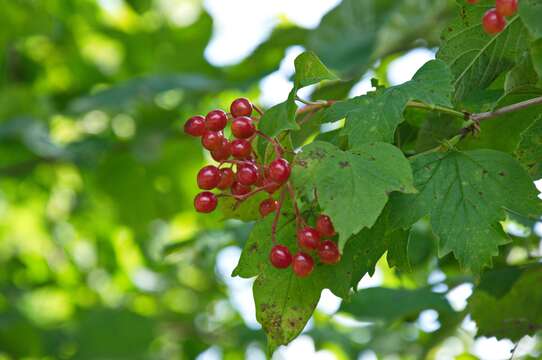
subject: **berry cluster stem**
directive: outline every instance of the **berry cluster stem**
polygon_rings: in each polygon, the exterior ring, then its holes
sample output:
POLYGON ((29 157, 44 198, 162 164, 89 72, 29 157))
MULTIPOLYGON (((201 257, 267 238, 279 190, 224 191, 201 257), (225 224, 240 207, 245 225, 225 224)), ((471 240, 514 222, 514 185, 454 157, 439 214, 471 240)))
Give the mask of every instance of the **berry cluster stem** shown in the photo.
POLYGON ((284 200, 286 194, 285 189, 282 189, 279 200, 278 205, 276 209, 275 214, 272 225, 272 240, 273 244, 276 244, 276 237, 278 221, 280 217, 280 214, 284 200))

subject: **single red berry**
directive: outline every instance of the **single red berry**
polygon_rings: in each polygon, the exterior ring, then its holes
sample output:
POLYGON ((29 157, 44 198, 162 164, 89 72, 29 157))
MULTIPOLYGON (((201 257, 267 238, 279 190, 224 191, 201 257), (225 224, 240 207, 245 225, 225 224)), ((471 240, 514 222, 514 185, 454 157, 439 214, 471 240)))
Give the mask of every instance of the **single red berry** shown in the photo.
POLYGON ((203 147, 210 151, 216 150, 220 148, 222 144, 224 137, 222 132, 212 131, 207 131, 203 134, 201 142, 202 140, 202 143, 203 147))
POLYGON ((250 142, 244 139, 237 139, 232 141, 230 146, 232 155, 236 158, 240 159, 244 159, 249 157, 252 151, 252 147, 250 142))
POLYGON ((515 14, 517 10, 518 4, 518 0, 496 0, 496 11, 502 16, 511 16, 515 14))
POLYGON ((282 269, 289 267, 292 262, 292 256, 287 246, 281 245, 275 245, 271 250, 269 257, 270 261, 273 266, 277 268, 282 269))
POLYGON ((335 230, 332 222, 329 216, 322 214, 320 215, 319 215, 316 221, 316 228, 319 233, 322 237, 330 237, 335 235, 335 230))
POLYGON ((287 160, 283 158, 279 158, 272 161, 269 165, 269 175, 270 179, 274 181, 279 183, 283 183, 287 181, 291 173, 291 169, 289 164, 287 160))
POLYGON ((203 167, 198 173, 197 176, 197 182, 200 189, 209 190, 213 189, 219 184, 220 180, 220 172, 218 168, 214 166, 211 165, 203 167))
POLYGON ((239 196, 248 194, 251 190, 251 187, 247 185, 242 184, 237 181, 234 181, 231 187, 231 193, 234 195, 239 196))
POLYGON ((230 107, 230 111, 233 117, 246 116, 250 116, 253 110, 253 107, 251 103, 248 99, 244 98, 239 98, 235 100, 234 100, 231 105, 230 107))
POLYGON ((243 116, 242 117, 238 117, 233 120, 231 127, 232 134, 237 138, 248 138, 255 134, 256 129, 251 118, 243 116))
POLYGON ((223 160, 227 160, 230 158, 231 154, 230 142, 225 138, 223 138, 222 141, 221 145, 218 149, 211 151, 211 155, 214 160, 218 162, 225 161, 223 160))
POLYGON ((266 199, 261 202, 259 206, 259 211, 261 216, 264 217, 273 212, 275 212, 278 207, 278 201, 270 198, 271 199, 266 199))
POLYGON ((268 178, 264 178, 263 181, 263 186, 265 187, 265 191, 271 194, 275 193, 282 185, 282 184, 276 182, 268 178))
POLYGON ((329 240, 325 240, 320 244, 318 251, 318 255, 321 262, 325 264, 335 264, 339 261, 341 257, 337 245, 333 241, 329 240))
POLYGON ((310 250, 314 250, 319 248, 320 242, 320 236, 317 230, 308 226, 301 229, 297 231, 297 236, 300 247, 310 250))
POLYGON ((259 175, 259 168, 253 164, 249 163, 238 167, 236 176, 236 180, 242 184, 247 185, 252 185, 256 183, 258 179, 259 175))
POLYGON ((302 252, 298 252, 293 258, 292 264, 293 270, 296 275, 300 277, 305 277, 309 275, 312 271, 314 267, 314 262, 311 256, 307 254, 302 252))
POLYGON ((203 213, 209 213, 213 211, 216 207, 218 202, 216 197, 213 193, 206 191, 200 193, 195 197, 194 202, 194 206, 197 211, 203 213))
POLYGON ((184 125, 184 132, 192 136, 198 137, 203 135, 204 134, 206 130, 205 125, 205 118, 202 116, 194 116, 190 118, 189 118, 184 125))
POLYGON ((498 33, 502 31, 506 26, 506 22, 505 18, 501 15, 494 8, 489 10, 484 14, 483 19, 483 27, 486 33, 493 35, 498 33))
POLYGON ((227 116, 225 112, 221 110, 217 109, 210 112, 206 115, 205 120, 205 125, 208 130, 215 131, 220 131, 224 129, 226 127, 227 123, 227 116))
POLYGON ((224 168, 220 170, 220 180, 217 186, 216 187, 221 190, 225 190, 231 187, 233 183, 235 178, 235 174, 231 168, 224 168))

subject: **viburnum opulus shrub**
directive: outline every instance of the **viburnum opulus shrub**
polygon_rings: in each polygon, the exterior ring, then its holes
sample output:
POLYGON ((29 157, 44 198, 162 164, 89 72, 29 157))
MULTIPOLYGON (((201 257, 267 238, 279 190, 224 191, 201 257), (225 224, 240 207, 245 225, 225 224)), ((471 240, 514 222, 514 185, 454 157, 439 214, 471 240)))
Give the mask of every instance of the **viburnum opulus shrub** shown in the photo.
MULTIPOLYGON (((438 242, 439 258, 452 253, 461 271, 472 274, 482 290, 500 280, 489 271, 501 247, 511 241, 502 224, 507 219, 537 220, 542 210, 533 181, 542 177, 542 92, 540 78, 542 74, 542 2, 531 0, 470 1, 459 4, 457 18, 446 27, 435 59, 424 64, 409 82, 388 88, 374 82, 376 89, 365 95, 344 100, 303 100, 296 92, 306 86, 339 79, 310 51, 296 57, 294 85, 286 101, 264 111, 244 97, 234 100, 229 109, 214 109, 205 116, 196 115, 186 122, 184 132, 198 138, 216 162, 201 169, 196 177, 201 192, 193 199, 196 211, 204 213, 222 210, 224 217, 256 222, 233 275, 256 279, 253 288, 257 317, 267 334, 271 350, 292 340, 301 332, 315 309, 322 290, 326 288, 345 300, 343 306, 355 314, 369 311, 358 305, 377 294, 373 291, 353 296, 360 278, 373 272, 377 261, 386 253, 388 264, 404 272, 409 272, 409 240, 419 219, 427 219, 438 242), (427 120, 420 126, 419 117, 427 120), (408 138, 401 135, 408 129, 408 138)), ((542 307, 542 271, 536 263, 528 267, 508 269, 512 275, 503 277, 507 291, 497 297, 476 291, 468 307, 482 334, 515 339, 542 329, 542 313, 528 310, 542 307), (522 289, 534 289, 526 306, 509 309, 522 295, 522 289)), ((389 296, 412 299, 401 310, 405 312, 433 308, 446 315, 454 312, 442 296, 429 290, 390 290, 389 296)))

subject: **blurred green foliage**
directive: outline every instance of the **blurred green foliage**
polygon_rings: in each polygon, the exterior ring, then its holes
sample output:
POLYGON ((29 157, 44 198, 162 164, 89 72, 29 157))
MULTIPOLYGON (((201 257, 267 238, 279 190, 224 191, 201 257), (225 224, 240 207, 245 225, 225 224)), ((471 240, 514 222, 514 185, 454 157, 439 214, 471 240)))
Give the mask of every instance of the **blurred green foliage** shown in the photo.
MULTIPOLYGON (((315 90, 315 98, 341 99, 371 66, 382 83, 387 83, 386 69, 388 62, 413 47, 433 47, 453 8, 451 1, 348 1, 329 13, 314 31, 280 22, 268 39, 237 65, 216 68, 205 59, 204 52, 212 35, 212 20, 197 0, 180 1, 190 10, 180 24, 173 21, 159 0, 129 0, 114 2, 120 6, 114 13, 106 10, 103 0, 0 0, 0 242, 0 359, 192 359, 211 346, 217 346, 225 359, 243 359, 251 346, 265 349, 264 333, 246 324, 231 298, 226 279, 216 269, 217 254, 228 245, 243 246, 252 224, 221 220, 219 215, 201 216, 194 213, 191 202, 197 190, 193 176, 207 159, 197 141, 182 135, 182 123, 188 116, 228 105, 236 96, 259 97, 259 80, 278 69, 287 48, 297 44, 316 51, 329 66, 349 82, 327 83, 315 90)), ((405 360, 421 357, 454 332, 465 314, 447 314, 439 331, 429 334, 416 325, 417 305, 411 310, 381 315, 394 323, 392 330, 379 322, 370 326, 341 322, 318 311, 308 332, 319 348, 330 350, 339 358, 354 358, 362 351, 369 348, 381 355, 400 354, 405 360)), ((436 267, 434 240, 426 222, 420 222, 409 236, 409 263, 416 270, 408 275, 394 273, 381 261, 385 286, 410 288, 427 285, 427 277, 436 267)), ((451 278, 459 274, 447 270, 447 257, 438 264, 451 278)), ((378 307, 380 292, 375 292, 374 301, 378 307)))

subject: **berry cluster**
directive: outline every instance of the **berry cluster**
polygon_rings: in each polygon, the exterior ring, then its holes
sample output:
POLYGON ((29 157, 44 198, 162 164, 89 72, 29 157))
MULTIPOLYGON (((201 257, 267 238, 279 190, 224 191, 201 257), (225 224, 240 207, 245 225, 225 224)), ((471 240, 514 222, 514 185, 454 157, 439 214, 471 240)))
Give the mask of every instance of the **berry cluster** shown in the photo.
POLYGON ((283 157, 284 150, 277 140, 269 137, 257 129, 258 117, 252 116, 253 110, 263 116, 262 111, 245 98, 239 98, 232 102, 229 114, 219 109, 213 110, 205 116, 194 116, 187 120, 184 126, 185 133, 195 137, 201 137, 202 146, 210 152, 212 157, 219 165, 206 165, 197 173, 197 184, 202 191, 194 198, 194 206, 197 212, 210 213, 216 209, 219 197, 233 197, 239 203, 260 192, 267 192, 270 196, 259 204, 259 212, 262 217, 275 213, 272 230, 272 240, 274 245, 269 256, 272 265, 278 268, 286 268, 292 265, 293 271, 300 277, 308 276, 312 272, 314 265, 313 257, 305 252, 299 252, 293 257, 286 246, 276 244, 276 229, 284 197, 285 191, 289 192, 296 213, 297 235, 299 247, 306 251, 316 251, 321 262, 325 264, 336 264, 340 259, 340 254, 336 244, 330 240, 320 241, 320 238, 332 237, 336 233, 329 217, 321 214, 316 221, 316 229, 306 225, 300 214, 295 198, 295 194, 289 180, 291 169, 289 162, 283 157), (264 164, 253 150, 252 141, 258 136, 269 142, 274 148, 275 158, 268 164, 264 164), (229 139, 223 134, 229 122, 231 122, 230 129, 233 139, 229 139), (275 200, 272 195, 281 189, 281 200, 275 200), (215 195, 213 189, 217 189, 221 192, 215 195))
POLYGON ((298 247, 305 251, 299 251, 293 257, 288 247, 281 245, 274 245, 269 256, 271 264, 275 267, 281 269, 287 268, 291 265, 295 274, 300 277, 305 277, 311 274, 314 267, 314 261, 312 256, 306 252, 312 252, 316 253, 321 263, 326 264, 336 264, 341 258, 339 250, 335 242, 329 239, 321 241, 322 238, 328 238, 335 235, 335 230, 330 218, 326 215, 320 214, 316 221, 316 227, 304 226, 298 227, 297 234, 298 247))
MULTIPOLYGON (((485 32, 491 35, 496 34, 500 32, 504 29, 506 25, 506 21, 505 17, 513 16, 516 12, 518 7, 518 0, 496 0, 495 7, 487 11, 484 15, 482 21, 483 27, 485 32)), ((474 4, 479 0, 467 0, 470 4, 474 4)))
MULTIPOLYGON (((229 114, 219 109, 210 112, 205 116, 194 116, 187 120, 184 126, 185 133, 195 137, 201 137, 202 146, 210 152, 213 159, 218 162, 219 166, 209 165, 204 167, 197 173, 197 183, 200 189, 205 190, 195 197, 194 204, 196 211, 204 213, 209 213, 215 210, 218 202, 217 195, 209 191, 215 189, 223 191, 218 196, 232 196, 238 201, 242 201, 259 192, 266 191, 271 195, 279 189, 288 179, 290 175, 290 166, 287 160, 281 157, 283 151, 276 142, 258 131, 255 124, 259 118, 251 117, 254 107, 248 99, 238 98, 231 105, 229 114), (274 144, 277 150, 277 158, 265 167, 259 163, 252 147, 252 141, 258 134, 274 144), (234 139, 225 138, 224 131, 230 121, 230 129, 234 139)), ((274 199, 270 198, 260 203, 260 213, 264 216, 276 210, 277 203, 274 199)))

